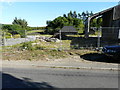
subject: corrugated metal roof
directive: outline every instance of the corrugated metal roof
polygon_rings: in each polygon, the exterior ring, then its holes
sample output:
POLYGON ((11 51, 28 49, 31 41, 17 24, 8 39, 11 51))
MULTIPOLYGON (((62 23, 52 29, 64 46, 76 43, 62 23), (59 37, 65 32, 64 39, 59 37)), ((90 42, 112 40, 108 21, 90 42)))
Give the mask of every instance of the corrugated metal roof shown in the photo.
POLYGON ((95 18, 99 16, 104 14, 105 13, 114 9, 114 7, 107 9, 100 12, 96 13, 89 18, 92 18, 90 19, 95 18))
POLYGON ((108 12, 112 10, 113 10, 113 20, 115 20, 120 19, 120 5, 116 5, 118 6, 115 6, 111 8, 107 9, 97 13, 90 17, 92 19, 97 17, 101 15, 103 15, 108 12))
POLYGON ((77 30, 72 26, 64 26, 61 30, 61 32, 77 32, 77 30))

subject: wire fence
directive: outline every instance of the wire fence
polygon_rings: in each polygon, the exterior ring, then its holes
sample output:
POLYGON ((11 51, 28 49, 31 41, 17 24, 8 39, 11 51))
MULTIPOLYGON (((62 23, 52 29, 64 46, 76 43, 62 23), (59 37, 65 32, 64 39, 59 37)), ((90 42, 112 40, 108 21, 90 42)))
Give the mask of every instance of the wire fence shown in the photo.
POLYGON ((89 33, 89 37, 88 38, 80 37, 77 38, 72 40, 71 43, 72 41, 71 45, 75 46, 74 47, 79 49, 80 48, 100 48, 105 46, 116 45, 120 45, 120 27, 101 27, 99 28, 95 27, 91 27, 89 33))

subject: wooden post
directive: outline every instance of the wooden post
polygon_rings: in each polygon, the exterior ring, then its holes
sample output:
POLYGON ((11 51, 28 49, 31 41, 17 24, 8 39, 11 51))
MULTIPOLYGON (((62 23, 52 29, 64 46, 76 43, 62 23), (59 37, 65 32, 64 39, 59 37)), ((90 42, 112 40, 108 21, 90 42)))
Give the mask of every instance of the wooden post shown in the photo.
POLYGON ((98 31, 98 38, 97 47, 100 48, 100 41, 101 31, 102 27, 100 27, 98 31))
POLYGON ((61 31, 60 29, 59 32, 60 36, 59 34, 60 42, 60 47, 62 50, 62 43, 61 38, 62 40, 61 31))
POLYGON ((88 17, 88 23, 87 34, 87 39, 89 37, 89 33, 90 25, 90 17, 88 17))
POLYGON ((27 37, 26 32, 26 28, 25 31, 25 43, 26 41, 26 35, 27 37))
POLYGON ((3 30, 3 44, 5 47, 6 43, 5 32, 3 30))

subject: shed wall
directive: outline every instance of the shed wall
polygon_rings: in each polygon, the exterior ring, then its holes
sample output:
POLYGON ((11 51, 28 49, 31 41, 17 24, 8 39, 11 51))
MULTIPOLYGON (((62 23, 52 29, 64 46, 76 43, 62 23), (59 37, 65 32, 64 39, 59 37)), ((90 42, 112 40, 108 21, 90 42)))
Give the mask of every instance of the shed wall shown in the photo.
POLYGON ((112 26, 113 16, 113 10, 109 11, 105 13, 104 12, 102 19, 103 17, 103 25, 101 26, 106 27, 111 27, 112 26))
POLYGON ((102 34, 102 38, 105 40, 118 40, 119 30, 118 26, 119 28, 120 26, 120 19, 116 20, 113 20, 113 15, 114 17, 113 12, 113 10, 112 10, 108 12, 106 12, 103 16, 103 25, 102 34))
POLYGON ((102 30, 102 39, 107 40, 118 40, 119 29, 117 28, 106 28, 102 30))
POLYGON ((120 19, 120 5, 119 5, 115 7, 114 8, 113 17, 113 21, 114 20, 120 19))

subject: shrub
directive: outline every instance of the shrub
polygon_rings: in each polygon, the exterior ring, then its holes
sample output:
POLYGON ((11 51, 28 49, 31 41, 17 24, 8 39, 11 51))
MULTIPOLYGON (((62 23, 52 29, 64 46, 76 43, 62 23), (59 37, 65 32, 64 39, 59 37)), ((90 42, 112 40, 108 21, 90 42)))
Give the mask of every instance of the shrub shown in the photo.
POLYGON ((73 44, 75 45, 71 45, 71 49, 79 49, 79 45, 77 44, 73 44))
POLYGON ((22 47, 21 45, 22 49, 29 50, 34 50, 36 49, 32 46, 32 42, 27 42, 23 43, 22 47))
POLYGON ((6 32, 13 34, 11 35, 19 34, 20 34, 20 35, 23 39, 25 36, 25 28, 22 27, 22 26, 15 24, 13 25, 4 25, 3 24, 2 29, 8 31, 6 32))
POLYGON ((10 36, 5 36, 6 39, 7 37, 7 39, 12 37, 10 36))
POLYGON ((17 34, 12 37, 14 38, 20 38, 21 37, 20 34, 17 34))
POLYGON ((40 46, 36 45, 35 48, 37 50, 41 50, 45 49, 45 46, 40 46))
POLYGON ((5 38, 11 38, 12 34, 7 32, 5 36, 5 38))

